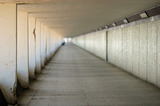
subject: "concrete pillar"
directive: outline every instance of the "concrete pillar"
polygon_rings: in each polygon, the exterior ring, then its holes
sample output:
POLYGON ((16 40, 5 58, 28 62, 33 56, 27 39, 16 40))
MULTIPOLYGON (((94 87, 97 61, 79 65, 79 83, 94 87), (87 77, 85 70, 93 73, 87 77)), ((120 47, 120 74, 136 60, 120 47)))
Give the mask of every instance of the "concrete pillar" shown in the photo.
POLYGON ((54 49, 53 48, 53 42, 54 44, 53 37, 53 30, 51 28, 50 32, 51 36, 51 43, 50 41, 51 45, 50 43, 51 48, 50 46, 51 50, 50 53, 52 54, 50 54, 52 57, 54 49))
POLYGON ((17 55, 16 50, 17 49, 16 44, 16 37, 17 39, 16 28, 17 24, 16 19, 16 4, 0 4, 0 40, 0 87, 2 92, 6 99, 9 104, 15 104, 16 102, 16 86, 17 84, 16 71, 17 67, 16 69, 17 60, 16 62, 17 55))
POLYGON ((47 35, 47 62, 49 60, 51 56, 50 55, 50 42, 51 38, 50 35, 51 37, 50 29, 48 29, 47 32, 48 32, 47 35))
POLYGON ((53 55, 53 32, 51 28, 50 33, 50 57, 54 56, 53 55))
POLYGON ((39 73, 41 72, 41 55, 40 57, 41 49, 41 25, 40 21, 36 20, 36 72, 39 73))
POLYGON ((46 45, 47 49, 46 50, 46 60, 48 63, 49 57, 48 58, 49 53, 49 30, 47 26, 46 35, 46 40, 47 38, 46 45))
POLYGON ((47 62, 47 26, 44 26, 44 64, 48 63, 47 62))
MULTIPOLYGON (((157 58, 158 56, 157 63, 158 61, 157 66, 157 84, 160 88, 160 30, 158 30, 158 34, 157 32, 158 36, 157 45, 158 52, 157 50, 157 58)), ((157 29, 160 29, 160 20, 158 20, 157 24, 158 28, 157 29)))
POLYGON ((30 78, 33 78, 34 80, 35 76, 35 72, 36 58, 36 41, 35 26, 35 19, 36 18, 32 17, 29 16, 28 18, 29 22, 28 20, 29 24, 29 74, 30 78))
POLYGON ((44 24, 41 23, 41 67, 44 67, 44 24))
POLYGON ((20 83, 22 87, 27 88, 29 85, 29 79, 28 64, 28 28, 27 24, 28 20, 27 21, 28 14, 29 13, 25 12, 18 11, 17 16, 17 76, 20 83))
POLYGON ((51 40, 52 44, 51 43, 52 46, 52 56, 54 54, 55 48, 55 44, 54 35, 55 37, 53 30, 51 30, 51 35, 52 33, 51 38, 52 36, 52 42, 51 40))

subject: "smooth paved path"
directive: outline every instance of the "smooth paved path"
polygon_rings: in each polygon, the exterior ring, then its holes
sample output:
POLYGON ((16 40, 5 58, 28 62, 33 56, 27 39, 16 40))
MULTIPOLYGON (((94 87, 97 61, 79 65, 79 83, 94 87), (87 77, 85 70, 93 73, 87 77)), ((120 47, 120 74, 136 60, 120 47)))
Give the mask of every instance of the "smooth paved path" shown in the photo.
POLYGON ((18 98, 18 102, 20 106, 160 106, 160 89, 155 87, 150 84, 139 79, 117 68, 106 62, 75 46, 70 44, 61 47, 61 48, 51 61, 47 64, 45 68, 43 69, 41 74, 37 76, 37 80, 31 82, 29 89, 24 91, 18 98))

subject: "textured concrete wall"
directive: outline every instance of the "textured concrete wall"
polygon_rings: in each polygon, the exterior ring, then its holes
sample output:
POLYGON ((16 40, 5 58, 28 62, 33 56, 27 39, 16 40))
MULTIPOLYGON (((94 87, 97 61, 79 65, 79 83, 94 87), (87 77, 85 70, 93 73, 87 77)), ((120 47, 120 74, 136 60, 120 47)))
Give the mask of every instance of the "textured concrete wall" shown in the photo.
POLYGON ((98 31, 100 32, 96 32, 87 34, 77 37, 73 38, 73 43, 79 46, 84 49, 85 49, 93 54, 94 54, 99 57, 105 60, 106 60, 106 31, 98 31))
POLYGON ((158 57, 157 59, 158 55, 157 56, 158 50, 157 52, 158 48, 157 45, 158 41, 157 43, 158 33, 158 26, 157 21, 152 21, 154 22, 149 22, 148 25, 148 62, 147 66, 148 64, 147 70, 148 68, 147 80, 152 83, 156 83, 154 84, 158 83, 156 82, 157 78, 157 70, 158 72, 157 68, 157 64, 158 66, 157 62, 159 61, 157 61, 158 57))
POLYGON ((158 56, 157 62, 158 60, 157 67, 157 71, 158 69, 157 74, 157 83, 159 87, 160 85, 160 21, 158 21, 157 24, 158 24, 157 29, 158 29, 158 33, 157 46, 158 46, 157 49, 157 58, 158 56))
POLYGON ((80 36, 79 38, 78 36, 77 43, 80 47, 85 48, 85 36, 80 36))
POLYGON ((140 62, 139 60, 140 64, 139 62, 140 67, 139 71, 140 70, 139 76, 141 76, 139 77, 145 80, 147 80, 147 62, 148 48, 147 50, 148 46, 148 40, 147 42, 148 38, 148 25, 147 24, 149 23, 142 23, 144 24, 140 24, 140 36, 141 34, 140 39, 140 52, 139 50, 140 54, 140 62))
POLYGON ((160 86, 159 79, 160 79, 159 60, 159 45, 160 33, 159 29, 160 23, 159 16, 158 16, 148 19, 142 20, 123 26, 122 26, 108 30, 109 42, 109 62, 129 72, 142 79, 154 84, 158 86, 160 86))
POLYGON ((160 48, 159 50, 160 42, 160 16, 156 16, 150 18, 134 22, 124 25, 119 26, 114 28, 112 28, 106 31, 100 31, 87 34, 73 38, 73 43, 102 58, 105 59, 107 54, 108 54, 108 61, 113 64, 127 71, 140 78, 156 85, 156 86, 160 86, 160 56, 160 48), (108 41, 106 41, 106 36, 108 36, 108 41), (107 50, 108 48, 108 52, 106 52, 107 50))
POLYGON ((22 87, 27 88, 29 85, 29 76, 28 72, 29 74, 28 69, 28 30, 27 23, 28 25, 27 21, 28 23, 27 16, 28 16, 27 12, 22 12, 18 11, 17 24, 17 76, 20 83, 22 87))
POLYGON ((16 75, 17 63, 16 58, 17 58, 16 49, 17 51, 16 40, 17 35, 16 32, 16 28, 17 24, 16 19, 16 4, 0 4, 0 88, 2 92, 8 103, 13 104, 16 102, 16 84, 17 80, 16 75))
POLYGON ((96 32, 95 37, 95 45, 94 43, 95 51, 95 55, 96 55, 100 57, 105 60, 106 58, 106 31, 102 31, 100 32, 96 32))
MULTIPOLYGON (((124 53, 122 53, 122 46, 123 48, 122 43, 123 38, 122 40, 122 34, 123 30, 121 29, 117 29, 115 30, 109 31, 107 36, 108 36, 108 52, 109 50, 108 55, 108 61, 111 61, 109 62, 114 63, 118 66, 122 66, 124 63, 124 68, 126 63, 127 62, 122 63, 122 59, 123 59, 125 60, 126 61, 125 56, 124 58, 123 58, 122 57, 123 54, 126 56, 128 56, 124 54, 126 54, 126 52, 127 50, 125 46, 126 44, 126 42, 124 42, 124 47, 126 51, 124 51, 124 53), (113 58, 113 56, 111 56, 115 53, 116 55, 117 56, 113 58), (108 35, 114 35, 112 37, 108 35), (111 48, 115 48, 116 49, 111 49, 111 48)), ((126 39, 123 40, 126 41, 126 39)))

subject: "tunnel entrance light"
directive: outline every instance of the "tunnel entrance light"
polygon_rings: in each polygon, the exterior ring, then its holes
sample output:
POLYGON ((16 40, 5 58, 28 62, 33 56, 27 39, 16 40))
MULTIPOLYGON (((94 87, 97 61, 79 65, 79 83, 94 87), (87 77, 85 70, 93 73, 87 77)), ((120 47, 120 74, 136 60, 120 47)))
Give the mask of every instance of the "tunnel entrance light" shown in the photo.
POLYGON ((73 40, 70 38, 68 38, 68 42, 71 42, 73 40))
POLYGON ((64 42, 66 43, 70 43, 72 40, 72 38, 64 38, 64 42))
POLYGON ((144 12, 145 13, 141 13, 140 16, 142 18, 147 18, 148 17, 146 13, 144 12))
POLYGON ((106 30, 108 27, 109 26, 105 26, 106 30))
POLYGON ((64 38, 64 42, 67 43, 68 42, 67 38, 64 38))
POLYGON ((129 22, 127 21, 129 20, 125 19, 122 21, 126 24, 129 22))
POLYGON ((117 25, 114 23, 111 25, 115 27, 117 25))

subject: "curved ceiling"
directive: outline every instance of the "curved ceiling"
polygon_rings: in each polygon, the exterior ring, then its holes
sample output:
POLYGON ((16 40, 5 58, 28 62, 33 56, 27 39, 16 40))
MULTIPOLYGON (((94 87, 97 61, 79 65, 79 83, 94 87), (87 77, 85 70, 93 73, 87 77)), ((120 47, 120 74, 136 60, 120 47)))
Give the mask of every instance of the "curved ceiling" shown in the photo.
POLYGON ((71 37, 79 35, 90 31, 94 29, 111 23, 118 20, 143 11, 150 8, 157 6, 160 4, 160 0, 0 0, 0 2, 4 2, 23 3, 18 5, 18 10, 28 12, 30 15, 35 17, 39 19, 44 23, 52 28, 61 35, 71 37), (32 4, 25 4, 27 3, 34 3, 32 4))

